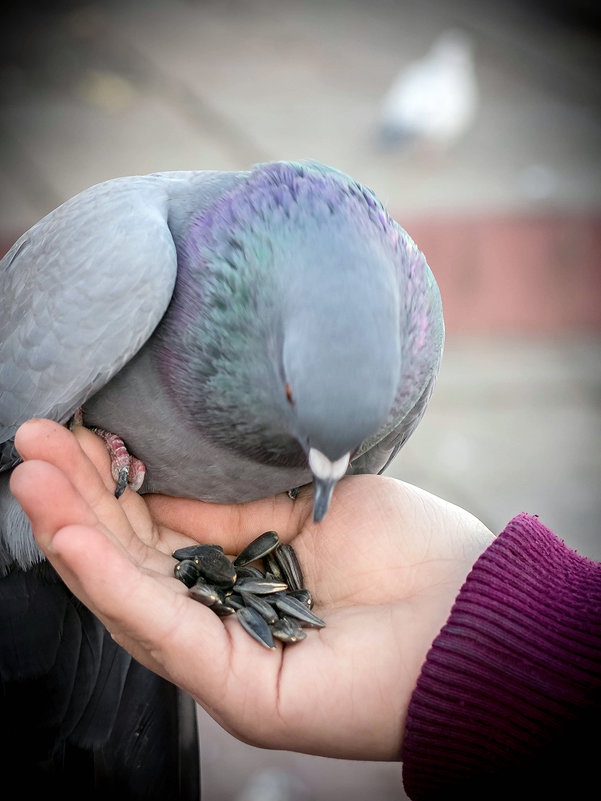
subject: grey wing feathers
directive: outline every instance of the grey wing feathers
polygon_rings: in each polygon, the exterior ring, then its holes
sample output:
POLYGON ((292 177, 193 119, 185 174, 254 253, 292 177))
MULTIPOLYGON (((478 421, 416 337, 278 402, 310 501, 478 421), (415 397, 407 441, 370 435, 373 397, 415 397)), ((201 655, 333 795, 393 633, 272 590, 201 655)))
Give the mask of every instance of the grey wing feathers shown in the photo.
POLYGON ((160 320, 172 295, 177 268, 176 249, 167 223, 168 197, 161 179, 150 177, 115 179, 80 193, 40 221, 17 241, 0 263, 0 469, 10 467, 16 462, 11 440, 19 424, 32 417, 43 416, 65 421, 82 402, 107 382, 143 345, 160 320))
POLYGON ((368 474, 383 473, 388 467, 419 424, 427 406, 436 382, 437 374, 435 373, 427 383, 418 400, 402 420, 398 422, 394 428, 379 441, 352 461, 349 470, 349 474, 368 474))
POLYGON ((387 468, 419 424, 432 394, 439 370, 444 342, 444 326, 440 294, 425 258, 405 232, 399 228, 407 244, 409 262, 407 287, 402 288, 401 294, 405 301, 406 309, 402 318, 404 327, 402 363, 407 366, 408 372, 401 376, 397 397, 388 423, 372 438, 363 443, 357 457, 351 462, 349 473, 381 473, 387 468), (416 390, 413 403, 407 401, 406 392, 416 390), (428 335, 423 334, 428 329, 428 335))

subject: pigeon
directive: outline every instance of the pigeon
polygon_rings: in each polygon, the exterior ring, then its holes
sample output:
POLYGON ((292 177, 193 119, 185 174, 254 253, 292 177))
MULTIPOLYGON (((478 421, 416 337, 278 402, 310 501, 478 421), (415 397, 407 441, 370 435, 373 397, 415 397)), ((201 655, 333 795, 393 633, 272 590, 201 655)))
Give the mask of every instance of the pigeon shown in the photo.
POLYGON ((477 112, 478 92, 471 42, 466 33, 452 28, 440 35, 426 55, 402 69, 391 85, 381 104, 378 123, 378 139, 382 145, 388 147, 420 144, 433 147, 442 151, 447 150, 461 138, 473 123, 477 112))
POLYGON ((383 472, 418 425, 432 393, 442 356, 444 329, 440 292, 424 256, 371 190, 338 170, 315 161, 262 163, 245 172, 172 172, 113 179, 84 190, 43 218, 19 239, 1 261, 0 360, 0 666, 4 726, 17 730, 15 751, 26 747, 30 773, 35 765, 63 781, 76 763, 81 793, 125 781, 129 798, 192 797, 195 771, 183 778, 179 767, 196 749, 187 697, 139 665, 113 641, 96 618, 73 597, 38 550, 27 519, 7 488, 11 471, 20 461, 13 442, 17 427, 31 417, 48 417, 66 425, 76 418, 122 444, 110 452, 125 451, 132 471, 125 478, 142 493, 157 492, 221 503, 241 502, 289 491, 313 482, 313 517, 317 523, 326 515, 336 482, 344 475, 383 472))

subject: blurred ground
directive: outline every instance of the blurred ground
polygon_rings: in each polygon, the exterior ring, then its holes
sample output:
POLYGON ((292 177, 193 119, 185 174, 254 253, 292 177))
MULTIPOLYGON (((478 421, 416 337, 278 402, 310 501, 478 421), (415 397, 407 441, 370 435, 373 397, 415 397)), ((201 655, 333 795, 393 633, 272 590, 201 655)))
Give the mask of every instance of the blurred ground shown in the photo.
MULTIPOLYGON (((424 251, 441 287, 448 329, 447 347, 439 383, 425 419, 391 472, 471 510, 497 532, 519 511, 535 512, 573 548, 601 560, 601 224, 601 105, 599 11, 583 0, 553 8, 548 3, 424 0, 420 2, 287 0, 49 2, 19 4, 20 15, 6 13, 0 83, 0 247, 5 247, 41 216, 80 189, 114 176, 173 169, 240 169, 262 160, 311 157, 333 164, 372 186, 424 251), (379 102, 398 69, 424 52, 441 31, 453 25, 462 29, 473 39, 480 96, 477 120, 449 153, 382 151, 376 144, 375 129, 379 102)), ((400 765, 353 763, 255 749, 235 742, 201 714, 204 797, 207 801, 400 799, 400 765)))

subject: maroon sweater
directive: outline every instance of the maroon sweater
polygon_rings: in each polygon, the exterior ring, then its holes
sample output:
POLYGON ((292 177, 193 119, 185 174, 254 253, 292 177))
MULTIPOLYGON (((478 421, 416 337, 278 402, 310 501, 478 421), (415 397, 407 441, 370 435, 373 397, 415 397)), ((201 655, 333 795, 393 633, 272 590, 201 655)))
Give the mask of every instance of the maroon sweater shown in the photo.
POLYGON ((559 799, 566 800, 589 797, 591 785, 598 787, 597 763, 601 755, 601 564, 590 561, 571 550, 534 517, 523 514, 516 517, 478 559, 459 594, 447 622, 430 648, 410 704, 402 753, 404 786, 412 801, 453 798, 486 801, 493 799, 559 799))

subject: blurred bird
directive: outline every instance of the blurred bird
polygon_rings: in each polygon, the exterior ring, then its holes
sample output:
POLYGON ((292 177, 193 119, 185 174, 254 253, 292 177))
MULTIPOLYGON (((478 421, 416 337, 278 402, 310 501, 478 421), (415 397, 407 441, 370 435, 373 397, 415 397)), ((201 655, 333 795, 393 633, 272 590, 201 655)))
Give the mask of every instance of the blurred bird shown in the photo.
POLYGON ((382 147, 403 147, 420 144, 446 151, 461 138, 473 123, 477 110, 478 94, 471 42, 464 32, 453 29, 442 34, 423 58, 407 66, 399 73, 382 101, 378 123, 378 139, 382 147))
POLYGON ((326 515, 334 485, 345 474, 383 471, 416 427, 428 403, 444 346, 440 293, 424 257, 371 191, 340 172, 315 162, 262 164, 249 172, 178 172, 118 179, 90 188, 53 211, 19 239, 0 263, 3 289, 0 318, 0 519, 0 673, 3 684, 3 723, 15 733, 16 752, 24 748, 31 766, 42 765, 61 775, 64 765, 83 761, 81 791, 110 786, 116 775, 127 775, 127 798, 189 797, 165 791, 165 780, 181 784, 182 755, 194 752, 194 738, 181 738, 188 716, 184 699, 118 649, 99 622, 73 598, 43 558, 32 537, 29 523, 7 489, 10 471, 20 461, 12 440, 19 424, 36 415, 66 423, 82 408, 83 423, 121 436, 133 458, 114 475, 142 490, 219 502, 240 502, 289 491, 313 480, 315 521, 326 515), (128 760, 144 767, 128 776, 128 760))

